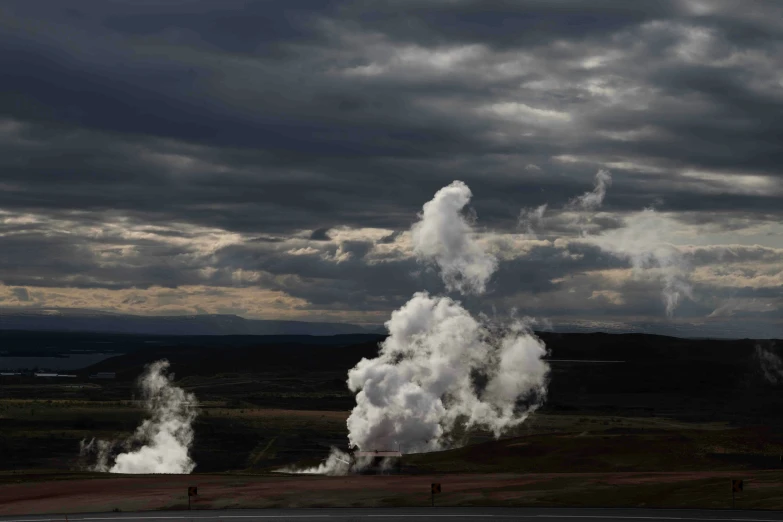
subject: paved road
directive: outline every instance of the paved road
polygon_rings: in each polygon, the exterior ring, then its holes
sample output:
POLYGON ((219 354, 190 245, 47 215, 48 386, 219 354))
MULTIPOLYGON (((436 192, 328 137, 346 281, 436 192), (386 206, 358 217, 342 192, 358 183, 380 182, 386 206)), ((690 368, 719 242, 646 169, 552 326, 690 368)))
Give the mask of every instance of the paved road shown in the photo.
MULTIPOLYGON (((637 509, 494 508, 436 508, 410 508, 302 509, 292 509, 196 511, 175 511, 68 515, 67 522, 110 522, 135 521, 164 522, 170 521, 217 522, 249 522, 256 520, 267 522, 279 521, 283 522, 332 521, 360 521, 395 522, 432 519, 440 521, 455 520, 459 521, 476 520, 513 520, 547 522, 595 522, 605 520, 612 522, 698 521, 721 522, 758 522, 783 521, 783 512, 755 511, 663 510, 637 509)), ((37 516, 0 517, 0 522, 65 522, 65 515, 43 515, 37 516)))

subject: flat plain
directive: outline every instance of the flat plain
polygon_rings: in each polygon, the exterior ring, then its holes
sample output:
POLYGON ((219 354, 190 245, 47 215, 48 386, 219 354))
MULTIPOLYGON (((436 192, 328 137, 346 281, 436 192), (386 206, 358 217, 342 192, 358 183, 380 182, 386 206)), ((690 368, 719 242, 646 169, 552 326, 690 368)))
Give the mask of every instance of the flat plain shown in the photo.
POLYGON ((431 502, 429 483, 442 482, 444 492, 435 499, 440 506, 618 506, 730 508, 730 479, 744 479, 746 488, 734 499, 742 509, 783 509, 783 426, 779 419, 783 399, 778 388, 764 379, 753 341, 690 341, 654 336, 550 335, 546 340, 554 358, 547 402, 518 428, 499 440, 478 430, 457 433, 458 448, 440 452, 404 455, 402 475, 327 477, 277 473, 282 467, 318 465, 333 446, 346 450, 346 421, 354 400, 345 385, 346 371, 362 357, 374 355, 377 341, 342 345, 269 343, 234 347, 180 344, 131 350, 89 367, 68 381, 18 376, 3 378, 0 394, 0 514, 181 509, 187 505, 186 486, 199 485, 196 509, 349 506, 422 506, 431 502), (200 402, 192 454, 198 468, 191 476, 124 476, 92 473, 79 455, 79 442, 94 437, 109 439, 128 436, 145 416, 133 381, 145 364, 161 358, 169 359, 178 385, 195 394, 200 402), (117 371, 117 380, 99 381, 88 377, 96 371, 117 371))

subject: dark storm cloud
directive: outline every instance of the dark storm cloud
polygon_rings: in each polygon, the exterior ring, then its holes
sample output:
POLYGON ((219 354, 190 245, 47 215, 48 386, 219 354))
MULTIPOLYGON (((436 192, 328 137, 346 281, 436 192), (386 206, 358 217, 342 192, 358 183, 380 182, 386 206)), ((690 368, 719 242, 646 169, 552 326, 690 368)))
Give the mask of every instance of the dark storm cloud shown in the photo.
POLYGON ((310 236, 310 240, 319 241, 328 241, 331 239, 328 234, 329 227, 324 228, 319 228, 313 231, 310 236))
POLYGON ((205 43, 229 53, 253 53, 274 50, 277 44, 284 42, 313 40, 312 20, 314 13, 328 8, 333 2, 317 0, 285 5, 281 2, 194 2, 185 14, 177 5, 162 5, 151 12, 132 14, 109 15, 104 20, 104 25, 108 28, 127 35, 155 35, 170 30, 187 31, 199 38, 193 38, 188 44, 205 43))
POLYGON ((149 251, 146 256, 142 252, 137 259, 126 259, 109 267, 86 243, 74 244, 72 238, 60 238, 18 237, 3 239, 3 255, 0 259, 1 281, 6 285, 120 289, 129 288, 148 288, 152 286, 174 287, 184 284, 196 284, 204 282, 204 278, 199 276, 197 271, 204 266, 192 266, 191 262, 182 259, 181 252, 149 251))
POLYGON ((30 301, 30 297, 29 293, 26 288, 20 287, 10 289, 13 295, 20 301, 25 302, 30 301))
MULTIPOLYGON (((350 303, 350 306, 382 306, 382 310, 393 304, 403 304, 415 291, 426 290, 434 292, 444 291, 440 275, 410 258, 402 260, 367 263, 364 258, 372 243, 359 241, 344 243, 339 249, 352 254, 348 259, 338 262, 323 256, 324 253, 334 256, 337 252, 336 246, 308 254, 295 254, 255 250, 239 246, 226 247, 215 254, 217 265, 227 270, 261 270, 269 274, 263 284, 269 288, 284 291, 295 297, 303 298, 314 304, 326 304, 333 305, 350 303), (386 297, 379 303, 375 301, 378 296, 386 297)), ((592 246, 572 244, 567 251, 549 246, 536 247, 524 258, 501 261, 490 285, 491 297, 500 299, 515 294, 521 289, 535 293, 559 289, 562 285, 550 281, 570 274, 606 268, 626 268, 629 264, 606 255, 592 246)))
POLYGON ((767 248, 757 245, 752 246, 734 245, 726 246, 696 247, 692 253, 693 263, 701 265, 711 265, 717 262, 746 263, 769 263, 779 265, 783 268, 783 249, 777 249, 767 248))
POLYGON ((383 244, 391 244, 393 243, 400 237, 401 231, 396 231, 379 240, 378 243, 383 244))
POLYGON ((397 39, 424 45, 434 45, 446 43, 469 43, 480 42, 500 48, 513 49, 530 46, 540 46, 557 39, 582 40, 592 37, 604 38, 606 34, 633 27, 650 20, 675 16, 681 11, 677 2, 665 1, 634 5, 615 0, 594 1, 587 4, 578 0, 554 1, 530 0, 469 0, 456 2, 418 1, 392 1, 347 3, 339 12, 357 26, 374 29, 397 39))
POLYGON ((284 291, 290 295, 307 299, 310 303, 335 305, 340 302, 347 306, 367 306, 375 296, 384 296, 395 302, 403 302, 421 287, 422 279, 411 274, 418 268, 416 262, 411 259, 370 264, 365 262, 364 255, 371 245, 365 242, 354 242, 342 250, 352 254, 347 259, 338 262, 325 256, 335 256, 338 247, 334 244, 311 253, 293 254, 282 251, 270 251, 249 249, 239 245, 226 247, 215 253, 215 264, 230 272, 235 270, 262 271, 267 274, 261 283, 267 288, 284 291))
MULTIPOLYGON (((572 218, 561 213, 570 199, 590 190, 597 168, 610 168, 614 180, 600 213, 588 219, 593 235, 624 228, 626 216, 645 207, 678 213, 680 222, 711 232, 738 232, 780 220, 783 92, 777 73, 783 66, 783 6, 760 0, 750 10, 731 2, 648 2, 552 0, 425 0, 329 1, 161 0, 154 2, 78 0, 67 3, 7 0, 0 9, 0 206, 16 217, 0 227, 0 279, 7 285, 119 288, 190 285, 260 285, 330 309, 391 309, 419 288, 442 289, 437 275, 406 256, 376 262, 370 240, 335 240, 326 232, 339 226, 388 229, 377 245, 394 245, 435 191, 457 178, 469 183, 480 229, 515 231, 520 210, 548 204, 547 216, 537 233, 547 239, 578 234, 572 218), (244 235, 227 246, 198 246, 196 226, 244 235), (236 283, 234 270, 260 271, 257 281, 236 283), (79 228, 70 235, 51 232, 58 221, 79 228), (29 213, 47 218, 34 224, 19 217, 29 213), (134 232, 121 238, 123 226, 134 232)), ((492 287, 498 301, 529 292, 567 309, 565 277, 629 265, 591 246, 539 247, 501 262, 492 287)), ((696 266, 724 263, 780 264, 779 254, 771 247, 723 249, 706 246, 692 254, 696 266)), ((649 306, 652 285, 636 283, 625 288, 634 313, 658 313, 659 302, 649 306)), ((577 298, 598 303, 593 280, 588 277, 577 298)), ((773 285, 753 292, 770 297, 780 290, 773 285)))
MULTIPOLYGON (((404 259, 369 262, 367 257, 374 243, 368 241, 347 241, 337 244, 318 241, 309 244, 320 247, 305 252, 277 248, 276 244, 250 242, 224 247, 214 252, 200 252, 193 246, 179 246, 164 243, 171 236, 162 231, 155 231, 159 239, 110 237, 104 233, 98 238, 82 237, 77 240, 72 236, 56 240, 33 237, 5 239, 7 264, 0 264, 6 284, 36 286, 65 286, 75 288, 144 289, 156 286, 174 288, 183 285, 259 286, 305 299, 312 304, 336 307, 363 307, 367 310, 388 308, 402 303, 418 290, 443 291, 439 275, 409 257, 404 259), (260 279, 239 282, 234 276, 238 270, 262 273, 260 279), (134 246, 128 253, 111 242, 134 246), (16 272, 13 267, 25 267, 16 272)), ((534 247, 526 258, 502 261, 492 283, 493 295, 499 298, 514 294, 520 288, 539 293, 559 288, 551 280, 570 274, 602 268, 628 266, 589 246, 574 244, 566 251, 548 246, 534 247)))
POLYGON ((253 238, 249 241, 255 242, 268 243, 279 243, 285 241, 283 240, 285 239, 276 237, 268 236, 260 236, 258 237, 253 238))
MULTIPOLYGON (((180 198, 195 203, 200 196, 224 199, 228 209, 208 213, 222 226, 243 227, 239 199, 286 202, 312 194, 320 200, 352 201, 338 207, 355 209, 367 205, 366 196, 375 184, 359 182, 367 169, 409 185, 425 176, 434 180, 425 190, 394 191, 395 200, 413 208, 446 181, 458 176, 470 181, 481 174, 485 202, 516 187, 521 205, 541 202, 522 187, 534 181, 552 203, 567 200, 589 168, 547 167, 550 179, 558 170, 561 175, 548 183, 529 177, 508 177, 508 164, 493 175, 491 153, 502 152, 546 160, 542 155, 565 151, 557 142, 517 143, 513 147, 490 144, 479 136, 486 122, 429 115, 429 123, 411 103, 423 95, 493 101, 485 83, 472 85, 463 78, 432 79, 426 89, 402 84, 392 91, 381 82, 362 83, 326 74, 327 67, 350 66, 355 52, 322 27, 328 20, 344 33, 378 31, 385 34, 391 44, 415 43, 419 45, 477 44, 502 47, 535 45, 545 54, 555 41, 591 39, 598 50, 610 47, 615 34, 632 35, 639 25, 684 14, 679 4, 658 3, 643 7, 605 1, 578 8, 563 2, 492 3, 460 2, 448 5, 423 2, 398 4, 315 2, 293 11, 276 2, 210 4, 202 1, 186 7, 164 2, 156 7, 119 4, 112 8, 87 3, 84 12, 95 11, 89 22, 99 40, 112 34, 157 36, 148 46, 182 43, 169 32, 176 28, 198 39, 183 42, 191 48, 190 63, 157 55, 150 65, 133 56, 130 40, 115 40, 116 50, 92 52, 90 61, 46 43, 48 38, 22 40, 17 33, 4 35, 9 52, 2 55, 8 95, 0 100, 6 114, 28 121, 41 120, 136 135, 153 135, 253 151, 243 157, 228 150, 217 153, 219 164, 232 166, 250 162, 257 172, 232 182, 230 174, 205 174, 199 186, 189 188, 180 198), (212 48, 249 59, 243 97, 255 105, 233 104, 214 88, 222 75, 237 81, 238 70, 222 70, 206 59, 212 48), (265 181, 265 170, 283 171, 293 168, 327 174, 322 187, 310 180, 307 186, 265 181), (404 173, 389 167, 389 158, 401 159, 419 155, 420 163, 403 165, 404 173), (272 60, 261 51, 272 44, 289 52, 272 60), (463 165, 441 165, 444 154, 467 157, 463 165), (428 42, 420 28, 424 26, 437 42, 428 42), (118 64, 103 63, 115 56, 123 58, 118 64)), ((779 147, 763 150, 763 142, 774 143, 774 131, 763 139, 742 139, 749 129, 722 129, 715 121, 731 121, 716 111, 712 117, 680 122, 676 111, 652 110, 643 118, 670 118, 659 124, 676 135, 658 144, 653 140, 623 144, 624 153, 664 157, 670 162, 682 155, 710 167, 726 164, 725 150, 713 145, 731 140, 735 165, 738 149, 746 164, 765 160, 775 165, 779 147), (711 149, 698 159, 700 142, 711 149)), ((734 71, 702 69, 712 75, 699 80, 699 67, 656 69, 637 78, 655 88, 722 96, 723 110, 733 110, 747 100, 748 122, 767 101, 748 94, 727 99, 742 86, 734 71)), ((616 107, 587 117, 594 129, 633 129, 641 125, 639 114, 616 107)), ((60 167, 71 162, 72 169, 108 183, 116 166, 94 175, 102 162, 94 148, 79 155, 60 155, 60 167)), ((724 209, 733 205, 770 207, 770 198, 705 195, 700 202, 703 208, 724 209)), ((619 180, 609 204, 624 208, 649 204, 649 198, 619 180)), ((485 221, 506 226, 516 210, 477 200, 476 206, 485 221)), ((374 218, 364 211, 350 215, 332 205, 322 205, 321 213, 340 216, 344 224, 374 218)), ((616 144, 588 139, 576 147, 604 154, 620 149, 616 144)), ((683 198, 659 185, 655 190, 674 210, 688 207, 683 198)), ((583 92, 572 89, 574 98, 550 97, 550 102, 565 108, 583 106, 583 92)), ((537 71, 539 79, 553 72, 567 80, 585 78, 584 70, 537 71)), ((589 44, 581 51, 558 51, 563 59, 590 55, 589 44)), ((715 27, 729 22, 716 15, 705 21, 715 27)), ((308 211, 300 216, 302 229, 314 217, 308 211)), ((143 206, 146 192, 126 206, 143 206)), ((199 219, 182 207, 178 210, 186 220, 199 219)), ((43 167, 42 176, 55 177, 55 169, 43 167)), ((644 49, 653 58, 665 47, 644 49)), ((610 77, 619 73, 607 66, 600 71, 610 77)), ((88 43, 89 38, 81 33, 70 36, 88 43)), ((150 166, 137 165, 136 176, 150 166)), ((158 183, 162 173, 147 175, 158 183)), ((637 72, 623 70, 630 78, 637 72)))

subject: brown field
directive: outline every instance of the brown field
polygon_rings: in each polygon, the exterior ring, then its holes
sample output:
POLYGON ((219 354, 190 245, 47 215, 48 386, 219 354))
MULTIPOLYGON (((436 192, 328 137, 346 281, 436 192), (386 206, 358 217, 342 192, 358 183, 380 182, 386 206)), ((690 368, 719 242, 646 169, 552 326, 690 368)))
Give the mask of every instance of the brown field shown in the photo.
POLYGON ((245 418, 262 418, 270 420, 275 420, 281 418, 320 421, 322 420, 344 424, 350 414, 348 411, 328 411, 306 410, 275 409, 265 408, 251 408, 240 410, 224 408, 210 408, 210 414, 231 416, 245 418))
POLYGON ((406 476, 354 476, 348 477, 217 475, 113 477, 85 479, 75 476, 55 478, 43 475, 18 478, 19 483, 6 483, 0 490, 0 515, 187 509, 186 487, 198 485, 199 497, 193 501, 193 509, 307 507, 427 506, 430 502, 430 483, 442 483, 443 493, 436 497, 436 504, 443 506, 564 506, 731 508, 730 478, 745 479, 745 491, 737 496, 737 509, 783 509, 783 471, 753 471, 739 474, 729 472, 534 474, 461 474, 406 476))
MULTIPOLYGON (((189 476, 110 476, 103 474, 35 469, 0 472, 0 515, 182 509, 187 507, 186 486, 198 485, 200 495, 193 503, 194 509, 293 507, 427 506, 430 502, 429 483, 441 482, 444 492, 435 499, 442 506, 621 506, 726 508, 731 507, 730 478, 745 479, 745 491, 737 496, 738 509, 783 509, 783 470, 771 469, 779 466, 780 439, 768 430, 733 427, 725 423, 688 423, 662 418, 536 414, 511 438, 474 444, 456 450, 405 456, 403 462, 410 475, 328 477, 263 473, 273 468, 261 465, 224 474, 196 474, 189 476)), ((230 417, 254 422, 254 427, 294 432, 304 429, 342 430, 349 412, 246 408, 232 409, 216 405, 208 409, 212 418, 230 417)), ((249 459, 260 464, 277 443, 275 438, 252 452, 249 459)), ((314 464, 329 451, 325 446, 299 463, 314 464)), ((118 407, 105 404, 94 412, 116 413, 118 407)))

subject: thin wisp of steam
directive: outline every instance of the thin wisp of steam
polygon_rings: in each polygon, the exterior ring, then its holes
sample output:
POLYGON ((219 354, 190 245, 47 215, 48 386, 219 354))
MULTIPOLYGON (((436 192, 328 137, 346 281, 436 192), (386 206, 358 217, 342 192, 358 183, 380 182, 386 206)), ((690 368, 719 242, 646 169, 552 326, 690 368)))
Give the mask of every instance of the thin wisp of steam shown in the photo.
POLYGON ((80 457, 92 457, 96 463, 88 467, 89 471, 105 472, 109 472, 110 468, 108 463, 111 457, 111 452, 115 445, 113 442, 94 438, 88 441, 83 439, 80 443, 80 457))
POLYGON ((533 239, 537 239, 537 229, 541 226, 544 221, 544 216, 548 205, 544 204, 534 208, 526 208, 521 210, 518 219, 518 227, 523 230, 523 233, 527 236, 533 239))
POLYGON ((570 200, 566 205, 565 209, 572 212, 576 212, 576 216, 572 222, 572 226, 577 226, 582 236, 587 236, 596 210, 602 206, 608 188, 613 180, 609 171, 601 169, 596 173, 595 180, 595 184, 594 189, 570 200))
POLYGON ((593 211, 599 208, 602 204, 607 192, 608 187, 610 187, 612 182, 612 177, 610 172, 601 168, 596 174, 595 179, 595 185, 592 191, 587 192, 580 196, 575 197, 567 204, 566 208, 587 211, 593 211))
POLYGON ((194 395, 183 390, 173 384, 172 376, 166 373, 170 363, 166 360, 160 360, 147 366, 145 373, 139 379, 138 384, 141 390, 148 416, 136 430, 134 434, 122 441, 108 441, 93 439, 88 442, 82 441, 81 450, 82 456, 93 456, 95 463, 88 469, 101 472, 132 474, 162 473, 167 474, 187 474, 192 472, 196 465, 189 453, 194 436, 193 423, 197 415, 197 401, 194 395))
POLYGON ((336 448, 332 447, 329 455, 320 465, 308 468, 286 467, 276 471, 281 473, 302 474, 310 474, 336 476, 346 475, 350 472, 354 471, 351 455, 347 453, 343 452, 336 448))
POLYGON ((372 459, 371 457, 355 457, 334 447, 332 447, 328 456, 320 465, 307 468, 286 467, 275 471, 280 473, 341 476, 351 473, 357 473, 362 471, 370 466, 372 459))
POLYGON ((755 346, 756 352, 756 356, 759 362, 763 375, 768 382, 775 385, 783 383, 783 360, 777 355, 770 350, 764 347, 760 343, 755 346))

